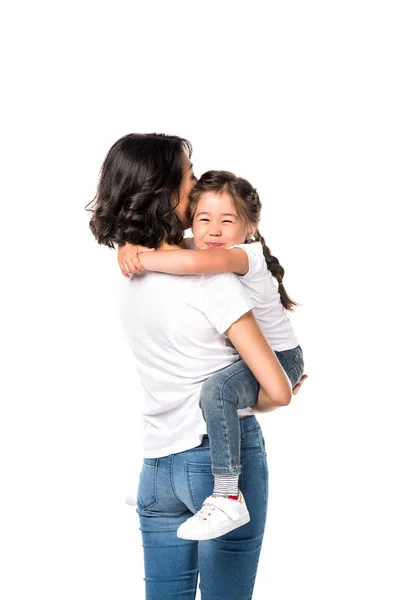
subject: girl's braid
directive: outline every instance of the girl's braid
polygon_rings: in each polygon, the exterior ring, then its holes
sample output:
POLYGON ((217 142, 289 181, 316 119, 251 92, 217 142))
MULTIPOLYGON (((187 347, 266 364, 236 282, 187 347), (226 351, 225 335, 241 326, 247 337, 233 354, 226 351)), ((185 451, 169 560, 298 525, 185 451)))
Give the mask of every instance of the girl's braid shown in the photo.
POLYGON ((290 311, 294 309, 298 304, 291 299, 288 295, 283 285, 282 281, 285 273, 284 268, 280 264, 278 258, 272 255, 270 250, 266 244, 264 239, 261 234, 258 228, 254 236, 255 240, 260 242, 262 246, 265 259, 269 270, 273 276, 277 279, 278 283, 278 289, 281 299, 282 304, 284 308, 290 311))

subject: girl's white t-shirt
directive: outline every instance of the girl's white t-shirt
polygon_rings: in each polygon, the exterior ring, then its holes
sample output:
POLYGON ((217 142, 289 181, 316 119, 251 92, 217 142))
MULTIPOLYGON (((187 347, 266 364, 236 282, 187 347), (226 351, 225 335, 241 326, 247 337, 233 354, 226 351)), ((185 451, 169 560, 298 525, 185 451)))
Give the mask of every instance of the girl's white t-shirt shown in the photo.
POLYGON ((145 458, 155 458, 187 450, 201 444, 203 435, 208 432, 198 403, 203 382, 213 374, 238 360, 239 356, 224 332, 244 314, 254 307, 246 289, 234 274, 228 273, 213 275, 173 275, 145 271, 121 282, 119 311, 124 334, 133 353, 142 388, 143 446, 145 458))
POLYGON ((249 262, 249 270, 244 276, 237 276, 247 291, 254 306, 253 311, 260 327, 274 350, 279 351, 288 350, 296 347, 298 343, 289 317, 281 302, 279 291, 272 274, 268 269, 260 242, 251 242, 253 243, 231 246, 243 249, 247 254, 249 262))

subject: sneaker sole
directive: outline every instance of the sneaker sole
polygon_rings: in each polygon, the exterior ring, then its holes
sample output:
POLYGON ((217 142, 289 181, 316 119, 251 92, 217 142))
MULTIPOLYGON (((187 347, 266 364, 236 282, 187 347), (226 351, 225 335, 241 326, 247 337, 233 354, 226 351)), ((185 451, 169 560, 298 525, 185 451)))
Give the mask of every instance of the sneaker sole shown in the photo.
POLYGON ((241 517, 237 520, 226 524, 219 532, 211 535, 206 533, 204 536, 190 536, 183 534, 184 535, 177 533, 177 538, 197 541, 201 541, 213 539, 220 537, 246 524, 250 521, 250 515, 246 514, 241 517))

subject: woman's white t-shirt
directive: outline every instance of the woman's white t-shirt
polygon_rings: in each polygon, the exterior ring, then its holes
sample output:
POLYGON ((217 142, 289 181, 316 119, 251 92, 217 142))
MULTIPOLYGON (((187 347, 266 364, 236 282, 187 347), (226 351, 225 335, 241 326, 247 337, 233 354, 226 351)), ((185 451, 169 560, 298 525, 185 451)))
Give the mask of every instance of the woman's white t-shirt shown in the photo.
POLYGON ((202 384, 208 377, 238 360, 240 356, 223 333, 244 314, 253 308, 253 304, 246 290, 235 275, 228 273, 213 275, 173 275, 145 271, 121 282, 120 307, 120 316, 125 336, 136 359, 136 364, 143 391, 142 404, 144 458, 154 458, 184 451, 199 445, 207 431, 199 404, 199 400, 202 384))

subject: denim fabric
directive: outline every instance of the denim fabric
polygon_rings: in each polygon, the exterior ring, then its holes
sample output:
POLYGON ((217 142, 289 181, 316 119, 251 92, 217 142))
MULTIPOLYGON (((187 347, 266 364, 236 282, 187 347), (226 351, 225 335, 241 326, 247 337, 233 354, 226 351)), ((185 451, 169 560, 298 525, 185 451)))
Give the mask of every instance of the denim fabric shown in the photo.
MULTIPOLYGON (((212 461, 212 471, 214 475, 237 475, 241 473, 239 422, 237 410, 252 406, 256 403, 259 390, 259 383, 242 359, 216 373, 203 384, 200 399, 200 404, 207 427, 207 432, 209 437, 212 461)), ((297 347, 286 351, 275 351, 276 355, 294 387, 302 376, 304 368, 303 355, 301 347, 297 347)))
POLYGON ((249 523, 217 539, 197 542, 177 538, 176 532, 181 523, 200 509, 205 498, 212 494, 214 480, 211 468, 211 456, 208 436, 204 436, 202 445, 187 451, 155 459, 145 459, 141 473, 137 501, 143 542, 146 590, 146 600, 195 600, 197 581, 199 576, 202 600, 251 600, 263 537, 266 519, 268 491, 268 473, 264 441, 259 423, 253 415, 240 420, 242 474, 239 480, 239 485, 244 494, 251 518, 249 523))
POLYGON ((289 350, 283 351, 274 351, 282 367, 288 376, 293 388, 298 383, 302 376, 304 372, 304 364, 303 353, 301 347, 297 345, 297 347, 289 350))

